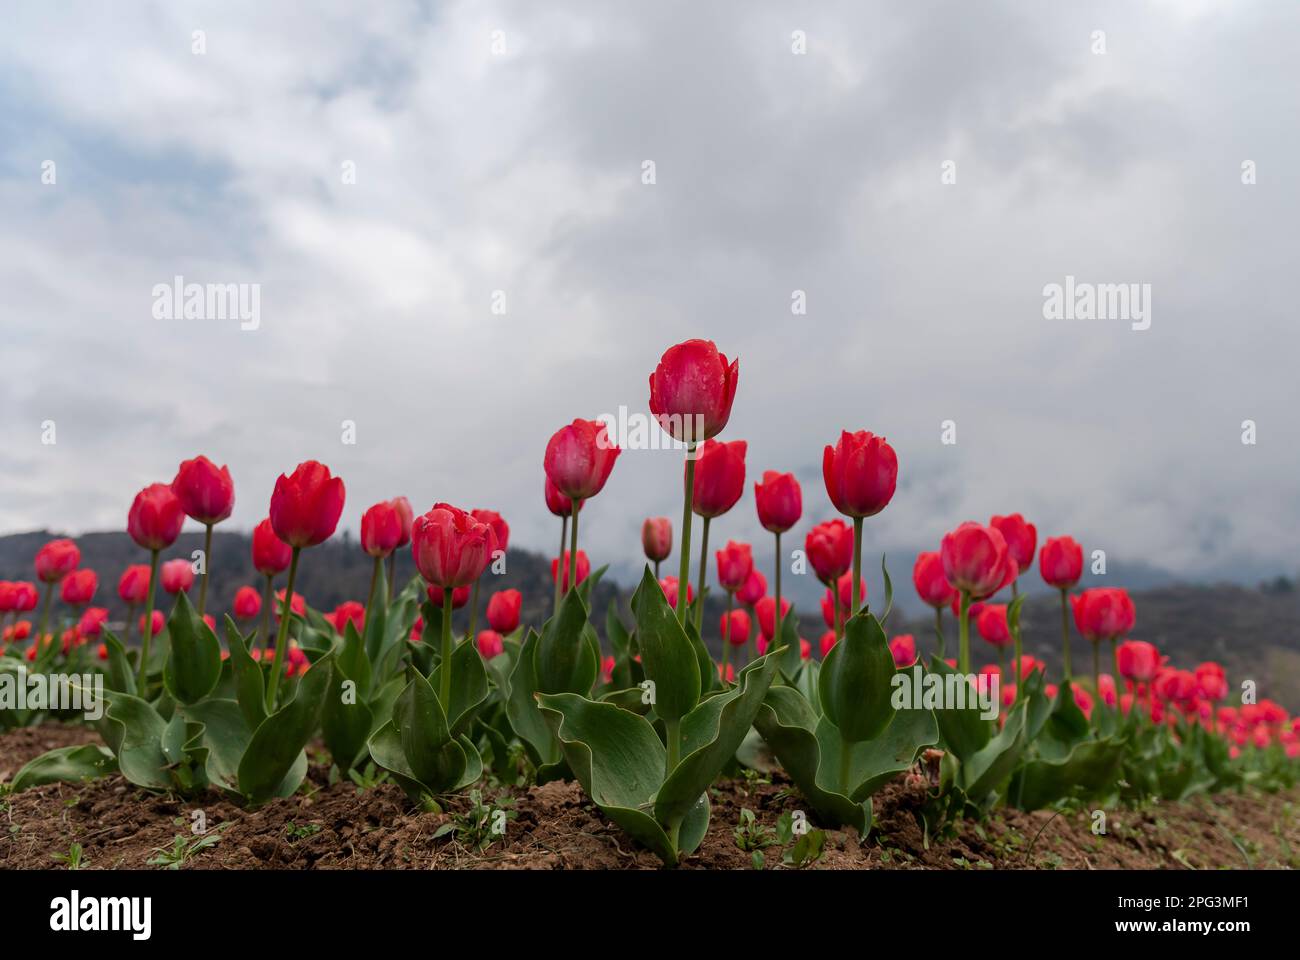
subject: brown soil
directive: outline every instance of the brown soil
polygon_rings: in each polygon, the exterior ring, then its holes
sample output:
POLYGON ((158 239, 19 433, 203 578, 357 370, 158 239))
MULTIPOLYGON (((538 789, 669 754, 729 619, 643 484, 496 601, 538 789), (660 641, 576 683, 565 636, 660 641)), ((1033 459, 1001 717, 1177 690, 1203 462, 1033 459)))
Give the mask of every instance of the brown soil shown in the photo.
MULTIPOLYGON (((200 839, 189 829, 198 810, 221 840, 190 855, 185 868, 654 869, 661 865, 600 814, 575 784, 557 783, 517 790, 483 789, 485 803, 508 812, 505 834, 479 851, 463 830, 434 835, 470 808, 468 797, 454 799, 445 814, 418 813, 395 786, 384 784, 362 791, 349 781, 330 784, 326 767, 313 763, 308 781, 296 796, 250 811, 215 794, 197 800, 147 793, 116 776, 80 784, 52 784, 0 798, 0 868, 49 868, 79 842, 83 868, 159 868, 148 862, 182 836, 188 844, 200 839)), ((853 831, 826 830, 824 854, 812 867, 850 869, 1043 869, 1300 867, 1300 795, 1228 794, 1136 810, 1109 810, 1106 835, 1093 835, 1089 813, 995 811, 985 823, 962 822, 952 837, 932 838, 928 848, 914 813, 924 797, 924 784, 899 778, 875 797, 876 826, 864 845, 853 831)), ((743 807, 753 811, 759 824, 773 826, 781 813, 802 807, 798 794, 777 775, 772 783, 720 782, 712 793, 713 817, 701 849, 682 864, 686 869, 752 869, 751 854, 738 848, 733 833, 743 807)), ((0 734, 0 781, 46 749, 94 740, 82 728, 49 726, 0 734)), ((782 846, 765 848, 766 868, 782 868, 782 846)))

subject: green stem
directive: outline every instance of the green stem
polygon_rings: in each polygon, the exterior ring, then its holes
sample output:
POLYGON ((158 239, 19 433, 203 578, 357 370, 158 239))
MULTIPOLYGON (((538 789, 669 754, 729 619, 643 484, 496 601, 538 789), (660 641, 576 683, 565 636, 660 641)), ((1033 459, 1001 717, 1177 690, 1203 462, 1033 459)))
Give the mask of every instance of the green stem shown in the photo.
POLYGON ((935 623, 937 642, 937 655, 940 660, 945 659, 946 649, 946 640, 943 629, 942 616, 942 607, 935 607, 935 623))
POLYGON ((444 597, 441 636, 441 657, 440 700, 444 711, 449 710, 451 691, 452 659, 452 637, 453 589, 444 587, 443 591, 444 597))
POLYGON ((685 491, 683 512, 681 552, 679 566, 677 609, 677 618, 683 626, 686 620, 687 598, 687 586, 689 582, 690 540, 692 515, 693 485, 695 470, 695 446, 692 442, 687 448, 684 487, 685 491))
MULTIPOLYGON (((1120 676, 1118 654, 1118 637, 1111 637, 1113 668, 1113 682, 1115 686, 1116 698, 1115 709, 1118 714, 1120 710, 1119 696, 1120 688, 1120 676)), ((1096 693, 1099 703, 1103 697, 1099 687, 1096 693)))
POLYGON ((709 516, 703 518, 700 555, 696 594, 699 603, 695 611, 696 630, 702 635, 703 601, 707 569, 708 543, 710 520, 709 516))
POLYGON ((557 558, 554 591, 554 612, 558 614, 561 598, 561 583, 564 578, 565 568, 565 547, 567 536, 567 530, 568 516, 562 516, 560 546, 557 558))
POLYGON ((580 505, 582 501, 578 498, 573 498, 571 502, 572 521, 570 531, 570 548, 568 586, 569 590, 575 590, 577 586, 578 534, 580 505))
POLYGON ((780 646, 782 638, 782 614, 781 589, 782 557, 780 543, 781 532, 775 532, 775 563, 774 578, 775 594, 774 631, 773 646, 780 646))
POLYGON ((47 581, 38 630, 36 637, 37 656, 44 655, 45 635, 47 630, 55 583, 47 581))
POLYGON ((654 576, 656 580, 661 579, 660 572, 660 561, 656 560, 654 563, 654 576))
POLYGON ((1067 589, 1060 589, 1061 597, 1062 631, 1063 639, 1063 657, 1064 675, 1067 680, 1072 679, 1072 668, 1070 648, 1069 607, 1067 589))
POLYGON ((969 610, 971 602, 971 597, 968 591, 962 591, 961 598, 959 624, 959 671, 964 674, 968 674, 970 669, 970 659, 969 610))
POLYGON ((266 575, 263 599, 263 616, 260 634, 260 645, 264 655, 269 646, 270 621, 273 605, 273 575, 266 575))
POLYGON ((387 579, 388 593, 388 603, 391 605, 395 592, 395 576, 396 550, 389 554, 388 563, 387 579))
POLYGON ((370 619, 372 606, 375 600, 375 594, 384 558, 376 556, 374 560, 365 609, 366 620, 370 619))
POLYGON ((145 688, 148 658, 153 631, 152 626, 152 619, 154 604, 155 583, 159 559, 159 551, 154 549, 151 553, 150 573, 147 590, 146 605, 142 633, 141 657, 138 672, 137 688, 136 695, 143 699, 147 699, 145 688))
POLYGON ((863 525, 863 517, 854 517, 854 542, 852 596, 852 608, 848 615, 850 619, 858 614, 861 608, 861 556, 863 525))
POLYGON ((267 690, 266 705, 268 714, 273 713, 275 709, 276 696, 283 669, 286 652, 288 631, 291 617, 293 592, 301 548, 295 546, 292 551, 288 577, 274 652, 273 666, 267 690))
MULTIPOLYGON (((1022 662, 1022 643, 1019 627, 1014 634, 1014 650, 1013 671, 1016 675, 1016 701, 1020 700, 1023 694, 1023 685, 1020 681, 1019 674, 1022 662)), ((1005 680, 1005 673, 1002 678, 1005 680)))
POLYGON ((213 524, 205 524, 205 536, 203 557, 204 565, 204 572, 200 587, 198 614, 201 620, 205 612, 210 572, 211 548, 213 524))

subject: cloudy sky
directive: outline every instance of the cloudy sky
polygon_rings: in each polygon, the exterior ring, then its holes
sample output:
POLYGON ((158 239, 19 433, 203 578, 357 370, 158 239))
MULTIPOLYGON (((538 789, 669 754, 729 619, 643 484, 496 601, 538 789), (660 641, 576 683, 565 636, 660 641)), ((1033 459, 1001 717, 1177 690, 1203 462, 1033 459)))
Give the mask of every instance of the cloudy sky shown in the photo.
MULTIPOLYGON (((309 456, 327 462, 348 484, 347 528, 374 501, 405 492, 420 510, 438 500, 502 510, 519 545, 550 549, 559 532, 542 505, 542 454, 551 431, 577 416, 646 408, 648 373, 668 344, 706 336, 740 359, 740 386, 727 438, 749 440, 749 471, 794 470, 804 482, 808 520, 832 515, 820 478, 821 449, 844 428, 882 432, 898 450, 902 472, 895 502, 868 526, 868 550, 907 556, 962 520, 1021 510, 1046 534, 1069 532, 1123 563, 1148 563, 1185 576, 1253 576, 1297 569, 1297 327, 1290 285, 1297 273, 1298 6, 1292 2, 1006 3, 393 2, 227 3, 8 3, 0 44, 0 409, 0 531, 121 529, 133 493, 200 451, 232 467, 238 528, 263 518, 275 477, 309 456), (1126 319, 1045 320, 1043 287, 1069 276, 1082 282, 1151 284, 1151 329, 1135 332, 1126 319), (260 328, 241 331, 238 319, 156 319, 152 288, 179 275, 189 282, 259 284, 260 328), (955 421, 957 444, 941 444, 942 421, 955 421), (790 312, 794 290, 806 292, 807 315, 790 312), (1257 422, 1257 444, 1241 443, 1245 419, 1257 422), (343 444, 343 421, 355 422, 356 444, 343 444)), ((644 515, 679 515, 680 457, 640 450, 623 455, 605 492, 584 511, 583 542, 598 562, 635 563, 644 515)), ((758 537, 751 492, 713 535, 758 537)))

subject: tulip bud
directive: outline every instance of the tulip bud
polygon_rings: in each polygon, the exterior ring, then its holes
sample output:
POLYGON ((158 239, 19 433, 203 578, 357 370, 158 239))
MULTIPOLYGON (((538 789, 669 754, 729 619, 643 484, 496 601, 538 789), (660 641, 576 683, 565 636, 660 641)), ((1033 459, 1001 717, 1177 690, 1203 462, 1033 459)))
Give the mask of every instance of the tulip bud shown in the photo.
POLYGON ((898 465, 896 453, 886 440, 867 431, 843 432, 837 445, 824 448, 823 475, 828 494, 832 502, 841 513, 855 518, 872 516, 880 512, 891 500, 896 488, 898 465))
POLYGON ((764 471, 762 483, 755 483, 755 501, 761 525, 771 533, 785 533, 798 522, 802 514, 802 498, 800 485, 792 473, 779 473, 775 471, 764 471))
POLYGON ((465 586, 477 580, 491 560, 492 529, 465 511, 445 503, 439 503, 426 514, 415 519, 412 530, 412 550, 416 567, 427 582, 445 588, 465 586))
POLYGON ((80 550, 71 539, 58 539, 47 543, 39 549, 35 557, 34 566, 38 579, 45 584, 57 582, 77 568, 80 561, 80 550))
POLYGON ((913 571, 913 582, 920 599, 929 606, 940 608, 951 603, 956 596, 956 592, 945 576, 941 555, 937 550, 919 553, 913 571))
POLYGON ((478 633, 476 640, 478 649, 485 662, 503 654, 504 650, 504 642, 502 636, 494 630, 483 630, 478 633))
POLYGON ((603 488, 621 451, 609 437, 604 422, 575 419, 573 423, 560 428, 551 438, 545 451, 544 466, 547 475, 559 493, 571 499, 586 499, 597 495, 603 488))
POLYGON ((743 494, 745 470, 746 441, 740 440, 725 443, 717 440, 709 440, 704 443, 694 465, 693 496, 693 510, 699 516, 709 518, 718 517, 731 509, 743 494))
POLYGON ((728 593, 735 593, 743 588, 754 570, 751 545, 729 541, 723 549, 715 552, 719 585, 728 593))
POLYGON ((257 617, 261 610, 262 601, 260 596, 256 590, 249 586, 242 586, 237 590, 233 603, 233 611, 235 618, 249 620, 257 617))
POLYGON ((522 595, 516 588, 494 592, 488 602, 486 614, 491 629, 503 635, 513 633, 519 626, 522 604, 522 595))
POLYGON ((850 570, 852 562, 853 546, 853 529, 837 519, 815 525, 808 533, 805 542, 805 551, 818 579, 829 584, 850 570))
POLYGON ((1015 513, 1007 516, 993 516, 989 525, 999 530, 1006 542, 1009 556, 1016 562, 1018 570, 1026 570, 1032 565, 1036 547, 1037 538, 1036 527, 1026 522, 1021 514, 1015 513))
POLYGON ((1047 538, 1039 554, 1039 562, 1040 574, 1045 582, 1058 589, 1069 589, 1076 585, 1082 576, 1083 559, 1082 548, 1073 538, 1067 536, 1047 538))
POLYGON ((252 558, 254 568, 266 576, 273 576, 288 569, 292 558, 292 548, 277 536, 269 519, 264 519, 254 529, 252 539, 252 558))
POLYGON ((83 568, 69 573, 63 580, 61 586, 61 595, 64 602, 72 606, 83 606, 89 603, 93 597, 98 585, 97 576, 93 570, 83 568))
POLYGON ((738 601, 750 607, 755 606, 760 599, 766 595, 767 584, 764 576, 758 569, 753 569, 736 595, 738 601))
POLYGON ((711 340, 691 339, 673 346, 666 351, 649 379, 650 394, 649 406, 663 430, 677 440, 691 444, 698 444, 719 434, 728 423, 738 383, 738 361, 728 361, 711 340))
POLYGON ((200 455, 194 459, 182 462, 171 486, 185 514, 203 524, 214 524, 226 519, 232 514, 234 503, 233 481, 227 466, 219 468, 205 456, 200 455))
POLYGON ((161 569, 161 581, 164 591, 172 595, 176 595, 181 592, 188 592, 195 582, 195 575, 190 561, 178 558, 163 563, 161 569))
POLYGON ((751 629, 750 617, 746 611, 740 609, 736 609, 722 615, 720 622, 720 634, 724 642, 729 643, 734 646, 742 646, 747 642, 751 629))
POLYGON ((181 504, 169 484, 155 483, 145 488, 136 495, 128 514, 128 531, 134 541, 143 548, 153 551, 161 550, 171 546, 179 536, 185 517, 181 504))
POLYGON ((647 558, 652 562, 658 563, 666 559, 671 553, 673 538, 673 529, 670 519, 666 517, 646 518, 642 528, 642 539, 643 549, 647 558))

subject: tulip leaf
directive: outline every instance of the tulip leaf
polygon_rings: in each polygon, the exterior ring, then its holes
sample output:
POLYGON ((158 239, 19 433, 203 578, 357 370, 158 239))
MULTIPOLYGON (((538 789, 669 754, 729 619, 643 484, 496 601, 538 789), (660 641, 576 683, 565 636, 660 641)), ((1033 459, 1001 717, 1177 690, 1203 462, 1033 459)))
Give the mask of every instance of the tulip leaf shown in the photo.
POLYGON ((1058 761, 1032 760, 1022 767, 1008 792, 1009 800, 1022 810, 1039 809, 1074 794, 1097 795, 1112 787, 1119 775, 1124 743, 1122 739, 1086 740, 1076 745, 1064 759, 1058 761))
POLYGON ((109 745, 117 757, 119 770, 127 780, 139 786, 160 790, 172 787, 172 780, 167 771, 168 763, 161 746, 167 723, 151 705, 137 697, 122 693, 105 694, 108 701, 105 717, 113 728, 109 745))
POLYGON ((819 683, 821 663, 810 658, 804 664, 796 678, 794 686, 803 697, 815 716, 820 717, 822 713, 820 702, 819 683))
POLYGON ((682 719, 681 726, 681 760, 662 785, 655 799, 655 818, 665 825, 682 820, 734 756, 752 725, 775 675, 782 648, 778 648, 748 665, 740 672, 735 686, 723 693, 707 698, 682 719))
POLYGON ((225 620, 225 628, 237 702, 250 730, 255 729, 266 717, 265 694, 265 681, 260 664, 252 659, 246 648, 244 640, 236 624, 227 613, 225 620))
MULTIPOLYGON (((923 709, 898 710, 893 721, 882 735, 874 740, 853 744, 850 753, 850 798, 860 804, 899 774, 911 768, 924 749, 938 743, 938 727, 932 711, 923 709)), ((818 739, 822 747, 823 767, 833 772, 839 769, 841 741, 833 727, 828 732, 836 735, 823 737, 823 730, 819 726, 818 739)))
POLYGON ((118 770, 117 762, 112 752, 100 744, 85 744, 54 749, 38 756, 20 768, 8 786, 15 792, 53 782, 79 782, 85 779, 102 777, 118 770))
POLYGON ((823 713, 848 741, 857 742, 873 740, 882 734, 893 719, 894 709, 891 702, 895 665, 884 631, 874 616, 866 611, 851 618, 846 625, 844 635, 831 649, 821 664, 819 679, 819 695, 823 713))
POLYGON ((881 564, 881 568, 884 587, 884 596, 883 611, 877 619, 883 624, 887 620, 892 610, 893 602, 893 590, 892 581, 887 569, 886 560, 886 556, 882 552, 881 564))
POLYGON ((960 778, 963 790, 974 802, 982 807, 987 807, 987 797, 1001 785, 1009 780, 1026 744, 1025 732, 1027 705, 1023 702, 1014 706, 1007 715, 1002 730, 981 749, 969 757, 962 760, 960 778))
POLYGON ((135 672, 132 668, 123 646, 117 636, 106 627, 102 632, 103 641, 108 654, 105 683, 108 690, 134 695, 136 691, 135 672))
MULTIPOLYGON (((482 658, 475 642, 467 640, 458 644, 453 650, 451 658, 452 678, 450 702, 443 706, 452 736, 457 738, 469 727, 477 710, 487 699, 489 690, 487 676, 482 658)), ((441 676, 445 665, 439 662, 429 678, 429 685, 435 690, 441 690, 441 676)))
POLYGON ((535 654, 536 689, 543 693, 589 693, 599 672, 600 662, 598 644, 592 645, 595 635, 588 622, 588 611, 579 592, 572 590, 563 598, 558 614, 545 623, 535 654))
POLYGON ((353 625, 349 623, 345 634, 344 649, 336 660, 330 688, 326 695, 321 718, 323 739, 339 769, 345 771, 351 769, 363 753, 373 731, 375 715, 363 697, 361 684, 349 670, 355 670, 367 677, 369 673, 369 661, 365 657, 362 642, 353 625), (346 655, 351 650, 351 658, 346 655))
POLYGON ((798 621, 793 606, 781 620, 781 635, 778 641, 774 641, 774 646, 783 646, 784 650, 779 662, 781 673, 789 680, 796 678, 801 669, 803 663, 802 654, 802 646, 798 631, 798 621))
POLYGON ((164 686, 177 703, 192 704, 209 695, 217 685, 221 674, 221 646, 215 635, 194 609, 184 591, 180 591, 168 623, 170 642, 170 653, 164 668, 164 686))
POLYGON ((691 645, 694 651, 701 679, 701 696, 722 687, 717 664, 715 664, 692 619, 688 618, 684 627, 691 645))
MULTIPOLYGON (((661 588, 646 565, 642 580, 633 597, 633 606, 637 623, 637 640, 641 654, 641 661, 647 680, 653 683, 655 713, 664 720, 681 720, 699 703, 702 686, 701 670, 697 652, 685 630, 668 604, 661 588)), ((708 670, 713 670, 711 660, 708 670)))
POLYGON ((240 763, 253 734, 243 711, 237 701, 222 699, 209 699, 182 708, 187 718, 201 725, 200 740, 206 751, 204 766, 208 779, 213 783, 233 792, 238 792, 238 772, 240 763))
MULTIPOLYGON (((977 704, 963 709, 954 707, 934 710, 934 715, 939 727, 945 747, 959 759, 965 762, 989 742, 992 729, 992 721, 983 718, 977 704)), ((930 672, 938 674, 948 687, 948 675, 956 675, 958 683, 970 681, 936 656, 931 659, 930 672)), ((975 698, 973 689, 967 702, 973 702, 975 698)))
POLYGON ((1075 745, 1091 737, 1091 730, 1087 719, 1075 701, 1070 681, 1066 678, 1060 685, 1052 709, 1040 734, 1035 741, 1038 754, 1043 759, 1050 761, 1063 760, 1068 756, 1075 745))
POLYGON ((333 676, 333 660, 338 649, 337 644, 329 654, 314 663, 300 679, 292 699, 258 725, 239 764, 237 774, 238 790, 255 805, 275 796, 285 796, 296 790, 307 768, 304 748, 319 727, 326 692, 330 687, 333 676))
POLYGON ((805 698, 790 686, 772 686, 756 716, 754 725, 803 795, 813 807, 823 825, 833 827, 845 824, 855 827, 864 836, 870 821, 870 806, 852 802, 847 796, 830 789, 823 789, 818 783, 818 771, 822 762, 817 733, 818 717, 805 698))
POLYGON ((524 744, 536 766, 554 763, 560 759, 560 748, 548 724, 539 711, 535 697, 537 690, 535 674, 535 655, 539 640, 537 633, 530 629, 510 678, 509 695, 506 706, 508 719, 513 730, 524 744))

